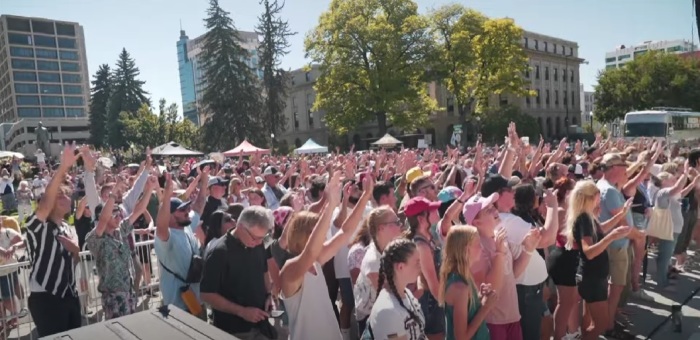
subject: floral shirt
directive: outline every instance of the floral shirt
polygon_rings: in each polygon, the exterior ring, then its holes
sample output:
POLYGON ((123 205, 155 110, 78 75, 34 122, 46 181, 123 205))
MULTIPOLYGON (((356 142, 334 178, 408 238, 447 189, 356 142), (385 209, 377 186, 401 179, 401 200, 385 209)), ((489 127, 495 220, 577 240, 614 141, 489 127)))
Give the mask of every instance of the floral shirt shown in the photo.
POLYGON ((363 244, 359 243, 352 245, 348 254, 348 266, 349 270, 356 269, 360 269, 362 262, 366 252, 367 246, 362 245, 363 244))
POLYGON ((118 229, 110 233, 106 231, 99 238, 96 234, 96 228, 89 232, 86 237, 86 247, 92 253, 95 258, 97 271, 99 278, 98 291, 105 293, 128 292, 133 291, 133 279, 135 274, 132 257, 128 242, 125 238, 133 231, 133 225, 124 219, 118 229))
POLYGON ((33 196, 31 190, 27 189, 23 190, 17 190, 16 195, 17 201, 19 205, 31 205, 32 197, 33 196))

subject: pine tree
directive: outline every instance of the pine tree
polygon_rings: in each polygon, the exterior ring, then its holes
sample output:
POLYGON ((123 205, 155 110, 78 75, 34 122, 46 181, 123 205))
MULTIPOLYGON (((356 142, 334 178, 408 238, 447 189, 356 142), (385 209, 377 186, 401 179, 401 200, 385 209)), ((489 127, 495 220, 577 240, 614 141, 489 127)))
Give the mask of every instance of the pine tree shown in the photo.
POLYGON ((120 54, 114 71, 112 75, 112 92, 109 101, 107 119, 107 136, 108 144, 114 148, 119 148, 127 146, 123 135, 123 122, 120 121, 120 113, 126 112, 132 115, 144 104, 151 105, 150 99, 147 96, 149 93, 142 89, 145 82, 137 79, 140 73, 138 67, 136 67, 135 62, 124 48, 120 54))
POLYGON ((210 0, 210 6, 207 11, 208 17, 205 21, 207 29, 201 59, 204 70, 204 83, 205 88, 202 99, 202 107, 207 117, 203 125, 203 131, 208 140, 207 146, 214 149, 225 150, 234 146, 238 142, 247 139, 254 143, 265 141, 261 121, 261 108, 262 102, 257 78, 245 61, 250 55, 241 45, 242 41, 236 30, 228 12, 220 8, 218 0, 210 0))
POLYGON ((283 112, 286 106, 287 86, 287 72, 280 68, 281 58, 289 53, 290 45, 287 38, 297 33, 290 30, 288 22, 280 18, 280 13, 284 6, 284 2, 280 5, 277 0, 262 0, 261 2, 264 6, 264 13, 258 18, 259 23, 256 27, 257 33, 262 36, 262 41, 258 48, 259 64, 263 72, 262 90, 263 94, 263 119, 266 131, 275 134, 285 130, 285 123, 283 112))
POLYGON ((108 64, 101 64, 94 76, 92 83, 90 106, 90 114, 89 119, 90 135, 89 142, 97 148, 104 147, 106 140, 106 127, 108 103, 111 91, 111 79, 110 68, 108 64))

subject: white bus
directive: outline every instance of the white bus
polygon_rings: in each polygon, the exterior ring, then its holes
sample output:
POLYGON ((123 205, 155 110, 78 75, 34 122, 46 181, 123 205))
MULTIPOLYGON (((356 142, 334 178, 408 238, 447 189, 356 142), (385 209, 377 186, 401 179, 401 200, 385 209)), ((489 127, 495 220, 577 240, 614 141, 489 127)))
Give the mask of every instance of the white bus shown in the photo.
POLYGON ((700 138, 700 112, 693 112, 689 109, 660 107, 649 110, 629 112, 625 115, 623 132, 626 139, 631 140, 641 137, 656 138, 661 138, 666 139, 670 142, 682 140, 691 140, 700 138))

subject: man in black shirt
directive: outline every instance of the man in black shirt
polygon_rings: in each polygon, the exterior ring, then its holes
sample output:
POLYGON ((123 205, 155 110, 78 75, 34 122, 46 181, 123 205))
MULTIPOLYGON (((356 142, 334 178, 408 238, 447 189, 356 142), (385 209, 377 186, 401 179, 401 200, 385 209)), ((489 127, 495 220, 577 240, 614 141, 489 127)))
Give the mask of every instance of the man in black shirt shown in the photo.
POLYGON ((201 218, 203 230, 205 233, 209 225, 209 219, 214 212, 218 210, 226 210, 228 206, 224 197, 226 193, 228 182, 220 177, 214 176, 209 179, 208 184, 209 192, 201 218))
POLYGON ((225 235, 210 248, 205 255, 203 276, 200 287, 201 299, 213 308, 213 325, 241 339, 264 339, 273 338, 268 320, 272 302, 270 281, 267 264, 268 254, 263 245, 263 240, 273 226, 274 220, 271 210, 255 206, 244 209, 238 220, 237 227, 225 235))

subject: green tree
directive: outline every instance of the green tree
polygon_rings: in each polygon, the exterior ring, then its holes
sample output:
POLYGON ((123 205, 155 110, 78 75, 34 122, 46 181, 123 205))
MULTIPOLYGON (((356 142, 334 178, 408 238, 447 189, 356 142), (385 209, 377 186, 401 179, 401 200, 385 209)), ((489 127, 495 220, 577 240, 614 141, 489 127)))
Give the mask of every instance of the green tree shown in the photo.
POLYGON ((425 61, 430 53, 432 41, 426 19, 418 14, 416 3, 410 0, 333 0, 328 10, 321 15, 318 26, 307 35, 305 42, 307 56, 320 65, 321 73, 315 84, 316 98, 313 110, 326 110, 325 122, 336 133, 343 134, 363 123, 376 120, 381 136, 392 125, 400 129, 410 130, 425 123, 430 113, 437 110, 437 104, 429 95, 425 81, 428 71, 425 61))
POLYGON ((658 106, 689 108, 700 112, 700 62, 689 58, 683 58, 677 55, 660 52, 649 52, 634 59, 621 67, 600 72, 598 76, 598 83, 595 87, 596 110, 594 114, 597 120, 602 123, 612 122, 616 119, 622 119, 627 112, 638 110, 643 110, 658 106))
POLYGON ((429 13, 431 30, 437 42, 432 60, 431 67, 437 80, 442 82, 454 97, 456 110, 465 121, 470 113, 486 110, 488 96, 506 93, 522 96, 532 95, 528 89, 523 75, 528 68, 527 57, 522 48, 523 30, 515 24, 512 19, 489 19, 480 12, 455 4, 444 6, 429 13))
POLYGON ((207 29, 202 50, 201 59, 204 70, 204 76, 205 88, 202 100, 204 110, 208 116, 203 125, 203 132, 207 138, 207 147, 220 150, 226 150, 233 147, 239 142, 246 138, 254 143, 261 142, 265 140, 261 121, 265 118, 261 116, 262 101, 257 78, 245 61, 250 54, 241 46, 242 41, 236 30, 228 12, 221 8, 218 0, 210 0, 210 6, 207 12, 208 16, 205 20, 207 29))
POLYGON ((123 137, 123 123, 119 120, 123 111, 134 115, 143 104, 150 106, 150 99, 147 97, 148 93, 143 88, 145 82, 138 79, 140 72, 134 61, 124 47, 120 55, 112 76, 112 90, 108 106, 107 117, 107 135, 109 147, 120 148, 127 146, 123 137))
POLYGON ((285 129, 285 120, 282 114, 286 106, 288 72, 280 68, 281 58, 289 53, 290 44, 287 38, 297 33, 290 30, 288 22, 281 19, 280 15, 285 3, 279 4, 278 0, 262 0, 261 2, 264 6, 264 13, 258 18, 259 22, 256 28, 257 33, 263 37, 258 49, 259 65, 263 72, 262 86, 264 107, 263 118, 265 130, 277 135, 285 129))
POLYGON ((190 121, 186 119, 182 119, 177 113, 177 104, 166 105, 165 99, 160 99, 160 106, 163 110, 156 115, 147 104, 142 105, 135 113, 122 112, 121 119, 123 126, 125 144, 141 147, 149 146, 153 147, 161 145, 167 142, 176 142, 187 147, 198 148, 200 139, 198 128, 190 121))
POLYGON ((539 125, 536 118, 521 112, 519 107, 512 105, 508 105, 500 107, 494 108, 489 108, 478 114, 482 125, 480 130, 483 136, 483 140, 490 143, 502 143, 510 121, 516 123, 518 133, 521 137, 528 136, 531 141, 538 141, 541 133, 539 125))
POLYGON ((101 148, 105 145, 107 132, 106 128, 108 103, 111 91, 111 79, 110 68, 108 64, 101 64, 94 76, 92 83, 90 106, 89 125, 90 137, 89 142, 97 148, 101 148))

